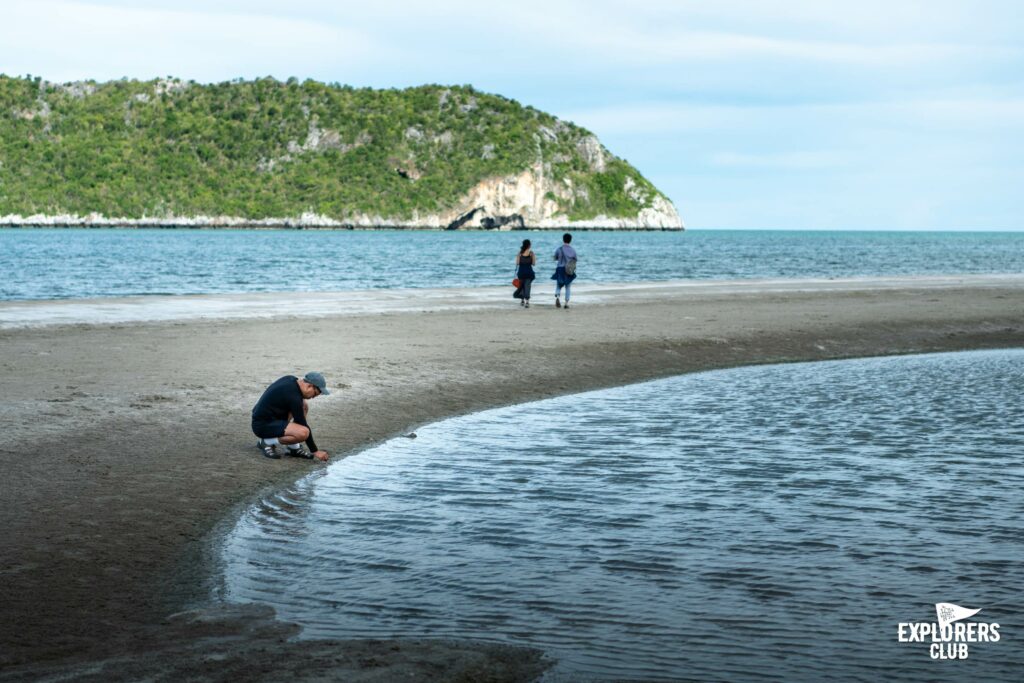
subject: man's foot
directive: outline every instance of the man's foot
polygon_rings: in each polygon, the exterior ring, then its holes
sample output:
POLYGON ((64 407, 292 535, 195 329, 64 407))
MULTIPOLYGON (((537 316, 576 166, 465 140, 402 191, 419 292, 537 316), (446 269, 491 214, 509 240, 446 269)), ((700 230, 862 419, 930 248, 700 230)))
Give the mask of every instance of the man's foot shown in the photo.
POLYGON ((266 443, 263 439, 259 439, 257 446, 262 452, 265 457, 273 459, 279 459, 280 455, 277 453, 274 445, 266 443))
POLYGON ((561 304, 559 298, 556 297, 555 303, 555 307, 557 308, 561 308, 561 304))
POLYGON ((524 303, 524 307, 527 308, 531 307, 530 306, 529 301, 525 301, 524 303))
POLYGON ((313 457, 311 453, 303 447, 299 446, 298 448, 289 448, 286 450, 286 454, 291 457, 296 457, 306 459, 312 459, 313 457))
POLYGON ((564 306, 565 309, 567 309, 569 308, 569 304, 567 301, 564 306))

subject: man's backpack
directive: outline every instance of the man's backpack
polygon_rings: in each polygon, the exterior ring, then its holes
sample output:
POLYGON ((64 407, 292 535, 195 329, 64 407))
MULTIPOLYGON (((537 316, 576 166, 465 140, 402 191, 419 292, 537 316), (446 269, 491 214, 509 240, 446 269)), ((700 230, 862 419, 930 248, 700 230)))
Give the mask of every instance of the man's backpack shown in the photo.
POLYGON ((574 276, 576 272, 577 260, 574 258, 570 258, 572 259, 567 260, 565 267, 565 274, 570 277, 574 276))

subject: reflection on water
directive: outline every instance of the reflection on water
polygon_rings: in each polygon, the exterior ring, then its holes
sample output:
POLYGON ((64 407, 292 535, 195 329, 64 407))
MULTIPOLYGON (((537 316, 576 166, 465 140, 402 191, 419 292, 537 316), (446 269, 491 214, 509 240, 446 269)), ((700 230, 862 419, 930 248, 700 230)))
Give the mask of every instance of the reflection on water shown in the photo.
POLYGON ((541 646, 561 661, 550 679, 601 678, 771 680, 1020 680, 1024 631, 1024 405, 1024 351, 1002 351, 742 368, 687 376, 484 412, 424 427, 416 440, 397 439, 340 462, 245 513, 225 546, 227 596, 234 601, 266 601, 306 627, 306 637, 413 636, 485 638, 541 646), (967 661, 932 661, 926 644, 897 644, 898 622, 934 621, 936 601, 983 609, 975 619, 1001 623, 1002 641, 971 645, 967 661))

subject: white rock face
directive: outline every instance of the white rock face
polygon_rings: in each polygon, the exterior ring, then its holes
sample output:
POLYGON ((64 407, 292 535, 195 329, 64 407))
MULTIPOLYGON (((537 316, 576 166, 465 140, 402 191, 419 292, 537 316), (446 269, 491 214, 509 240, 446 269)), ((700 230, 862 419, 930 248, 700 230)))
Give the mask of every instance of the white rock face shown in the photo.
POLYGON ((300 145, 297 140, 289 140, 286 146, 287 153, 275 158, 261 158, 256 165, 256 170, 260 172, 268 172, 273 170, 276 166, 293 161, 295 157, 311 152, 320 152, 330 149, 335 149, 343 153, 372 142, 372 137, 364 131, 359 134, 352 144, 344 143, 339 132, 331 129, 320 129, 316 120, 310 120, 306 140, 300 145))
MULTIPOLYGON (((673 204, 660 195, 655 195, 647 208, 642 209, 636 217, 617 217, 601 216, 574 222, 558 214, 560 204, 552 197, 568 200, 584 189, 575 189, 568 181, 556 181, 539 166, 516 175, 485 179, 473 188, 452 209, 436 214, 414 214, 410 219, 358 213, 339 219, 308 212, 297 217, 257 219, 227 216, 145 216, 141 218, 108 217, 95 213, 85 215, 0 215, 0 226, 81 227, 121 226, 128 227, 181 227, 356 228, 395 227, 432 229, 444 228, 473 211, 472 217, 461 225, 462 230, 485 228, 487 218, 499 223, 513 216, 521 216, 524 227, 550 229, 587 228, 622 229, 663 229, 680 230, 685 227, 673 204)), ((636 198, 641 189, 627 179, 625 191, 636 198)), ((504 225, 503 230, 518 226, 518 220, 504 225)), ((321 145, 326 136, 318 138, 321 145)))
POLYGON ((577 150, 582 157, 588 164, 592 171, 603 172, 606 166, 605 151, 597 138, 593 135, 582 138, 577 144, 577 150))
POLYGON ((651 208, 642 209, 639 215, 640 222, 647 227, 653 228, 672 229, 683 229, 684 227, 682 220, 673 204, 661 195, 654 198, 651 208))
POLYGON ((183 91, 190 87, 189 83, 176 78, 165 78, 157 81, 154 89, 155 95, 171 94, 183 91))
MULTIPOLYGON (((580 221, 572 221, 558 214, 559 204, 556 199, 569 200, 586 192, 583 188, 577 190, 567 181, 555 181, 540 165, 514 176, 486 179, 477 185, 450 210, 437 217, 442 225, 447 225, 477 208, 477 212, 462 228, 482 228, 485 220, 517 215, 521 216, 526 227, 558 229, 577 227, 652 229, 683 229, 684 225, 673 204, 660 195, 655 195, 647 208, 642 209, 636 217, 616 217, 600 216, 580 221)), ((631 179, 626 179, 625 191, 636 200, 641 198, 640 190, 631 179)))

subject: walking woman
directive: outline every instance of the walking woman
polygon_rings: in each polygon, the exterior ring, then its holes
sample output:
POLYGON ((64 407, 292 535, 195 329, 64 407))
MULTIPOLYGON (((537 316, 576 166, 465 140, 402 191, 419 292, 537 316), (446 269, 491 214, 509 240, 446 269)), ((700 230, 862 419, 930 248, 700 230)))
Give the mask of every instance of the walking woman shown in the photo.
POLYGON ((526 308, 529 308, 530 295, 532 282, 535 278, 535 275, 533 267, 536 263, 536 256, 531 247, 531 240, 525 239, 522 243, 520 250, 516 258, 517 270, 517 277, 519 278, 522 291, 522 298, 521 305, 526 308))

